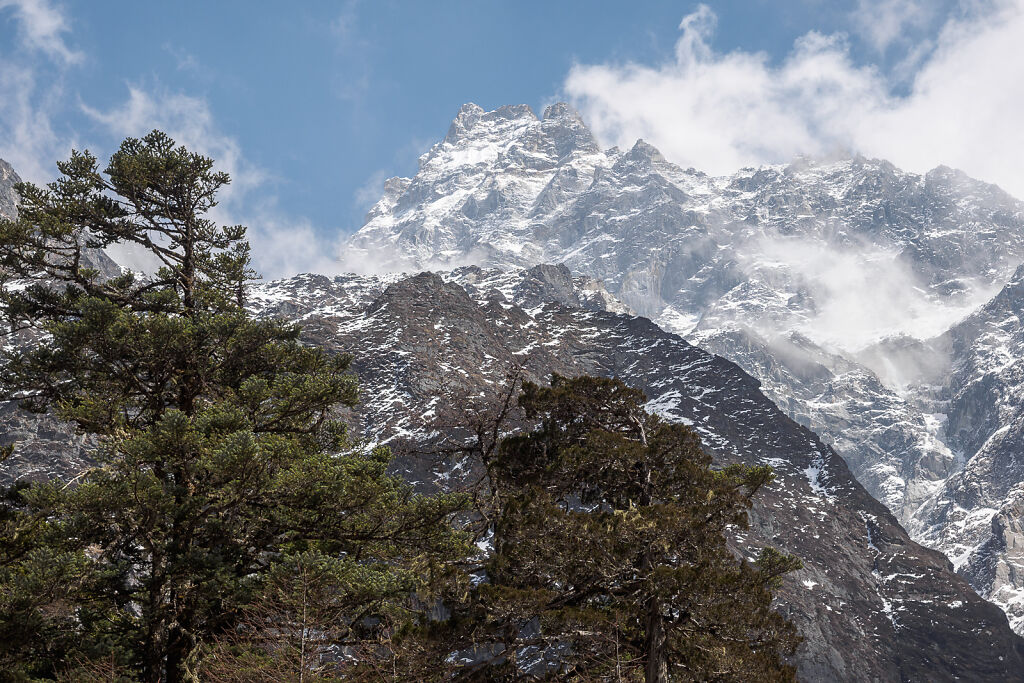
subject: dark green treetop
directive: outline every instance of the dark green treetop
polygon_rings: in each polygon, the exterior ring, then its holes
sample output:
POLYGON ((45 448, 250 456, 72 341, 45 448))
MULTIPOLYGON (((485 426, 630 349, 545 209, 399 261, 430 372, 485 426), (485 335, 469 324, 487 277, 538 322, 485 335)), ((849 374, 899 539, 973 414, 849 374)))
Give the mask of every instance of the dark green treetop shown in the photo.
POLYGON ((486 564, 486 579, 456 617, 454 645, 467 657, 463 675, 471 680, 551 676, 580 680, 794 680, 794 670, 782 661, 800 642, 792 625, 771 609, 772 593, 784 573, 800 566, 796 560, 767 548, 756 562, 740 561, 727 547, 726 532, 730 527, 745 527, 753 495, 773 478, 770 468, 734 465, 716 471, 692 428, 667 422, 645 411, 645 395, 617 380, 592 377, 568 378, 554 375, 550 387, 525 382, 519 404, 536 429, 503 439, 488 468, 494 505, 492 528, 493 552, 486 564))
MULTIPOLYGON (((8 510, 20 529, 58 529, 66 564, 89 578, 80 588, 46 605, 15 605, 0 614, 8 623, 31 613, 41 619, 37 635, 54 625, 75 627, 84 644, 78 659, 105 656, 129 675, 156 683, 180 681, 199 664, 204 642, 235 627, 243 606, 298 555, 312 553, 353 568, 347 616, 364 624, 389 601, 405 600, 410 588, 463 548, 448 519, 463 503, 459 496, 424 497, 387 472, 388 449, 365 449, 350 444, 333 410, 357 402, 356 378, 349 372, 350 358, 302 345, 296 327, 272 320, 254 321, 244 310, 245 284, 252 276, 244 227, 222 227, 207 216, 228 176, 214 170, 212 160, 185 150, 159 131, 125 141, 102 173, 94 156, 79 152, 58 166, 63 176, 47 186, 18 185, 22 201, 17 220, 0 222, 0 302, 9 330, 36 340, 4 351, 0 394, 36 410, 49 410, 100 438, 97 465, 72 485, 54 481, 23 492, 8 510), (112 245, 132 246, 157 266, 151 274, 127 273, 108 279, 89 264, 91 252, 112 245), (87 623, 66 617, 84 605, 101 614, 87 623)), ((51 548, 52 535, 33 534, 29 550, 0 553, 8 579, 36 572, 32 551, 51 548)), ((56 675, 62 665, 14 643, 7 660, 33 675, 56 675)), ((360 629, 346 629, 339 638, 362 639, 360 629)))

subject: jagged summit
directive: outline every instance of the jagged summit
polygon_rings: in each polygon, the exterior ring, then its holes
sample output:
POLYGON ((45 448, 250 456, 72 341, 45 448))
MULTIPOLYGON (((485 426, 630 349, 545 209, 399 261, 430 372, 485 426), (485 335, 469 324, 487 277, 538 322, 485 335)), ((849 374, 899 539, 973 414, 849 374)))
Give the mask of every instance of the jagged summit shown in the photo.
MULTIPOLYGON (((419 158, 419 172, 411 180, 395 179, 386 187, 384 197, 368 212, 366 224, 350 242, 345 265, 358 272, 378 270, 409 270, 456 265, 471 262, 467 254, 485 251, 496 255, 515 252, 523 240, 502 237, 493 244, 474 235, 468 223, 487 218, 495 221, 514 214, 525 222, 537 203, 560 204, 565 193, 576 193, 598 164, 606 161, 594 138, 577 113, 565 104, 550 106, 540 120, 527 105, 508 106, 489 112, 469 103, 458 112, 445 139, 419 158)), ((503 260, 507 263, 541 262, 538 253, 503 260)), ((527 224, 514 232, 528 231, 527 224)))
MULTIPOLYGON (((423 156, 417 176, 393 184, 348 244, 353 271, 443 269, 472 264, 506 269, 554 262, 601 281, 627 307, 740 364, 789 415, 818 432, 838 449, 867 488, 923 539, 948 552, 967 552, 922 526, 923 507, 971 457, 949 433, 948 401, 960 391, 944 378, 955 378, 956 348, 930 343, 998 292, 1024 258, 1024 205, 995 186, 942 166, 922 175, 903 171, 886 161, 853 155, 821 159, 801 156, 786 164, 743 169, 722 178, 678 167, 642 139, 626 150, 601 149, 582 119, 566 104, 555 104, 538 120, 527 107, 515 107, 486 112, 472 104, 462 108, 449 136, 423 156), (917 345, 886 342, 904 336, 917 345)), ((964 409, 972 428, 987 439, 1001 418, 964 409)), ((1021 591, 1000 603, 1024 602, 1024 577, 1009 579, 1021 591)), ((1024 481, 1024 463, 1011 476, 1024 481)), ((977 372, 964 382, 982 382, 977 372)))
MULTIPOLYGON (((593 237, 624 217, 596 213, 592 205, 603 196, 634 187, 633 180, 673 196, 676 189, 691 200, 679 208, 694 213, 695 223, 760 225, 791 234, 805 233, 814 224, 853 242, 865 231, 883 229, 880 246, 894 251, 927 249, 931 253, 961 251, 960 245, 935 245, 938 240, 964 240, 967 230, 946 230, 929 236, 923 229, 931 216, 915 215, 912 208, 952 200, 954 204, 941 207, 940 221, 966 226, 990 219, 994 213, 1019 214, 1020 208, 1003 191, 941 168, 923 176, 903 172, 884 161, 853 157, 822 162, 802 156, 790 164, 742 170, 728 177, 712 178, 694 169, 683 170, 665 160, 656 148, 642 140, 625 152, 613 148, 603 152, 577 112, 564 102, 549 106, 540 120, 527 105, 506 106, 489 112, 474 104, 464 105, 453 121, 447 137, 420 158, 420 170, 397 197, 392 185, 351 243, 363 255, 374 243, 387 244, 392 262, 373 266, 438 267, 482 260, 493 265, 524 265, 567 258, 579 261, 590 256, 578 250, 582 236, 593 237), (651 165, 644 178, 632 177, 645 162, 651 165), (891 211, 878 222, 868 208, 891 211)), ((971 263, 972 271, 983 270, 988 280, 1008 270, 1012 259, 984 254, 982 263, 971 263)), ((659 297, 637 308, 646 314, 658 315, 672 297, 659 297)), ((933 269, 935 258, 918 258, 911 265, 920 270, 933 269)), ((921 273, 933 284, 948 273, 921 273)), ((656 194, 652 192, 636 208, 649 207, 656 194)), ((1019 249, 1020 235, 1012 238, 1011 250, 1019 249)))
POLYGON ((506 105, 490 112, 473 103, 467 103, 462 106, 449 129, 445 142, 455 144, 460 140, 470 136, 477 125, 492 125, 496 122, 525 120, 530 121, 536 121, 537 117, 528 105, 506 105))
MULTIPOLYGON (((557 103, 546 108, 540 120, 528 105, 507 105, 489 112, 472 103, 464 104, 454 119, 444 140, 424 156, 428 159, 435 158, 434 152, 447 148, 460 149, 476 149, 519 138, 526 147, 535 146, 539 148, 534 151, 552 151, 560 159, 576 149, 585 148, 589 151, 596 151, 597 146, 591 133, 578 113, 566 103, 557 103), (547 150, 538 149, 547 146, 547 150), (555 149, 550 149, 552 142, 555 149)), ((464 161, 478 163, 486 159, 470 155, 464 161)))
POLYGON ((630 150, 626 154, 624 158, 634 160, 665 161, 659 150, 642 139, 639 139, 630 150))
POLYGON ((542 116, 543 119, 556 118, 571 118, 579 120, 582 124, 582 118, 576 110, 571 107, 567 102, 558 102, 546 107, 542 116))

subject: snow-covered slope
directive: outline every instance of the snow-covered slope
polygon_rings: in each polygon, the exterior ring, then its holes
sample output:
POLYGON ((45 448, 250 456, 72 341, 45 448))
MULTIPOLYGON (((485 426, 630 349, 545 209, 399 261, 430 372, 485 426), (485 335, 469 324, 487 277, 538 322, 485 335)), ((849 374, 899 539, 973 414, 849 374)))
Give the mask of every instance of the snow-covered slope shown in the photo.
MULTIPOLYGON (((790 576, 780 596, 780 609, 795 621, 805 639, 797 658, 801 680, 1022 680, 1022 642, 1010 630, 1001 611, 977 597, 964 580, 954 574, 943 556, 913 543, 894 517, 858 484, 841 458, 812 433, 784 416, 759 390, 756 381, 730 362, 703 351, 645 319, 617 312, 617 303, 586 278, 572 278, 566 267, 538 266, 528 270, 464 268, 403 278, 301 276, 259 286, 253 295, 255 313, 301 320, 309 342, 353 355, 363 400, 355 418, 365 436, 398 445, 434 430, 452 395, 464 398, 446 409, 456 417, 470 398, 493 395, 503 387, 510 367, 523 367, 529 378, 542 381, 551 373, 616 375, 647 392, 652 410, 694 426, 719 465, 735 462, 772 464, 780 478, 757 497, 751 529, 735 538, 738 551, 751 554, 767 543, 800 556, 805 568, 790 576)), ((464 460, 419 459, 407 454, 400 459, 402 471, 412 480, 446 483, 474 466, 464 460)))
MULTIPOLYGON (((970 385, 976 376, 950 380, 952 368, 975 368, 961 356, 966 347, 948 343, 942 335, 997 293, 1024 259, 1024 205, 997 188, 942 166, 924 175, 903 172, 884 161, 855 158, 827 160, 799 159, 788 165, 744 170, 722 178, 672 165, 642 140, 628 150, 601 150, 578 115, 560 103, 538 118, 525 105, 488 112, 465 104, 445 138, 422 157, 416 177, 392 179, 346 251, 346 265, 363 270, 446 268, 471 263, 502 268, 564 262, 576 273, 599 279, 625 306, 702 347, 733 360, 763 383, 762 390, 795 420, 814 429, 844 457, 860 481, 923 540, 956 557, 987 541, 937 532, 929 511, 984 441, 959 439, 950 429, 991 434, 1001 418, 968 411, 948 418, 959 385, 970 385)), ((980 592, 992 594, 991 585, 977 572, 970 574, 980 592)), ((982 520, 989 505, 980 503, 964 512, 982 520)), ((1024 466, 1008 475, 1014 483, 1024 480, 1024 466)), ((1007 585, 1024 588, 1015 574, 1007 585)))
POLYGON ((959 571, 966 575, 985 597, 1005 608, 1016 631, 1024 632, 1024 324, 1024 266, 1020 267, 1002 291, 977 312, 931 343, 931 347, 947 347, 954 361, 942 392, 947 401, 945 439, 962 460, 958 468, 915 514, 911 528, 915 535, 930 545, 944 548, 959 571))

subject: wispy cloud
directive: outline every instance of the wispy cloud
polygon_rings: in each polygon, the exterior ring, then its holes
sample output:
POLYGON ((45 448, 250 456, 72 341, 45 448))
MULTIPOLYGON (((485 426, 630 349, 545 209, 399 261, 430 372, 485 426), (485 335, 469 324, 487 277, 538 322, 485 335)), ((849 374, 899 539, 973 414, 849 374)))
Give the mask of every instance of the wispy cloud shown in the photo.
POLYGON ((935 16, 936 8, 936 0, 858 0, 857 6, 851 15, 854 28, 861 36, 879 52, 884 53, 894 44, 908 40, 911 34, 927 26, 935 16))
POLYGON ((83 112, 95 121, 103 125, 114 137, 141 136, 154 129, 163 130, 180 142, 216 160, 219 166, 231 174, 233 183, 224 198, 230 202, 234 196, 246 193, 267 180, 267 174, 247 161, 235 139, 219 130, 206 100, 185 94, 166 91, 149 92, 137 86, 129 86, 129 94, 124 102, 110 110, 100 110, 85 104, 81 105, 83 112))
POLYGON ((171 43, 165 43, 161 48, 172 57, 173 57, 176 63, 176 68, 180 71, 185 71, 193 74, 200 75, 204 74, 199 61, 192 53, 171 43))
POLYGON ((334 84, 334 91, 340 99, 353 103, 359 103, 371 87, 371 66, 367 55, 372 46, 360 30, 359 21, 359 12, 360 0, 346 0, 341 5, 329 27, 334 40, 336 54, 341 60, 341 67, 334 84))
POLYGON ((83 54, 70 48, 64 40, 64 34, 69 31, 70 22, 59 8, 43 0, 0 0, 0 18, 12 19, 17 26, 21 49, 11 46, 0 53, 0 145, 0 156, 12 164, 17 172, 26 180, 43 181, 52 177, 54 172, 53 162, 67 155, 75 141, 72 133, 58 129, 54 122, 65 105, 65 78, 70 68, 83 60, 83 54))
POLYGON ((357 32, 357 11, 360 0, 347 0, 341 4, 340 8, 330 25, 332 33, 341 41, 351 43, 359 40, 357 32))
POLYGON ((53 58, 68 64, 80 63, 84 58, 84 54, 69 47, 64 39, 64 34, 70 31, 69 23, 66 16, 62 10, 47 0, 0 0, 0 10, 10 9, 19 22, 19 34, 24 45, 31 49, 41 51, 53 58))
POLYGON ((357 208, 364 210, 368 209, 376 203, 381 197, 384 191, 384 187, 385 181, 391 176, 383 169, 379 169, 372 174, 366 180, 355 192, 353 198, 356 202, 357 208))
MULTIPOLYGON (((941 296, 931 292, 926 279, 915 273, 896 248, 883 246, 877 242, 848 237, 844 244, 829 244, 819 239, 796 235, 764 234, 743 245, 739 264, 753 281, 766 282, 768 287, 784 282, 790 291, 806 292, 814 302, 813 311, 794 326, 799 332, 826 348, 857 351, 885 337, 904 335, 925 339, 937 336, 989 299, 1000 289, 1000 285, 967 279, 960 281, 965 288, 953 296, 941 296)), ((772 328, 772 321, 765 321, 767 335, 789 332, 786 326, 772 328)))
POLYGON ((55 171, 54 162, 66 156, 74 146, 74 140, 69 133, 56 131, 53 122, 63 94, 63 84, 58 80, 54 81, 29 66, 0 61, 0 92, 5 93, 0 99, 0 157, 9 162, 23 179, 39 182, 52 178, 55 171))
MULTIPOLYGON (((301 270, 337 271, 337 246, 323 239, 306 218, 291 216, 281 208, 273 191, 273 175, 248 159, 237 140, 220 129, 206 99, 184 93, 132 85, 122 103, 104 110, 78 100, 78 108, 116 140, 160 129, 190 148, 215 159, 217 166, 230 174, 233 182, 222 191, 214 218, 224 224, 248 224, 256 267, 267 277, 290 275, 301 270)), ((76 101, 63 87, 73 67, 83 61, 86 55, 68 46, 71 23, 62 8, 46 0, 0 0, 0 17, 6 10, 17 23, 20 40, 30 53, 18 51, 0 55, 0 127, 0 157, 8 161, 23 178, 42 183, 54 177, 54 161, 66 158, 72 148, 81 148, 73 131, 58 129, 54 124, 76 101)), ((168 45, 164 46, 176 59, 178 68, 199 71, 199 65, 193 56, 168 45)), ((140 268, 148 267, 142 254, 124 250, 114 255, 125 265, 140 268)))
MULTIPOLYGON (((1024 0, 997 0, 983 4, 987 10, 947 21, 935 39, 933 49, 919 54, 908 87, 899 92, 897 79, 874 66, 855 64, 844 36, 809 32, 796 42, 787 58, 775 65, 765 54, 742 51, 717 53, 710 46, 715 14, 705 5, 684 19, 673 59, 661 64, 613 63, 574 66, 565 79, 564 90, 603 141, 625 146, 642 136, 676 162, 723 174, 745 165, 783 162, 800 153, 825 154, 843 149, 886 159, 908 169, 922 171, 940 164, 954 165, 977 177, 996 182, 1017 196, 1024 196, 1024 166, 1019 163, 1019 151, 1024 148, 1024 128, 1019 123, 1019 112, 1024 109, 1024 60, 1016 58, 1024 32, 1024 0)), ((879 34, 880 46, 891 28, 879 34)))

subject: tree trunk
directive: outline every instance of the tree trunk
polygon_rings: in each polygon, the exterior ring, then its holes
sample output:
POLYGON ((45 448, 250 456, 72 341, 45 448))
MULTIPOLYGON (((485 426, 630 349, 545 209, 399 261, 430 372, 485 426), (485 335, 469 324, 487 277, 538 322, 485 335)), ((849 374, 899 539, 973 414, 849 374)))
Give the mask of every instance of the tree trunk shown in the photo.
POLYGON ((185 664, 194 644, 187 626, 182 624, 188 624, 192 621, 190 612, 176 614, 175 623, 170 626, 167 639, 166 676, 160 683, 180 683, 184 680, 185 664))
POLYGON ((148 623, 146 627, 146 645, 142 663, 143 673, 142 679, 147 683, 159 683, 163 681, 164 660, 163 656, 166 641, 165 617, 161 600, 163 589, 163 557, 155 552, 151 561, 148 597, 148 604, 144 609, 144 617, 148 623))
POLYGON ((183 647, 184 643, 179 631, 175 627, 169 636, 168 643, 166 679, 166 683, 179 683, 182 679, 181 670, 184 659, 183 647))
POLYGON ((666 636, 663 620, 659 603, 655 597, 651 597, 648 603, 645 628, 645 639, 644 648, 646 660, 645 675, 645 683, 668 683, 666 636))
MULTIPOLYGON (((667 651, 665 625, 659 601, 654 594, 648 598, 645 625, 644 653, 646 658, 645 675, 645 683, 668 683, 667 651)), ((641 506, 649 506, 654 502, 651 488, 652 472, 650 468, 649 459, 645 456, 643 470, 643 486, 640 498, 641 506)), ((643 553, 640 569, 650 583, 654 565, 651 551, 649 547, 643 553)), ((646 431, 642 417, 634 416, 634 421, 637 426, 641 442, 646 450, 648 446, 646 431)))

